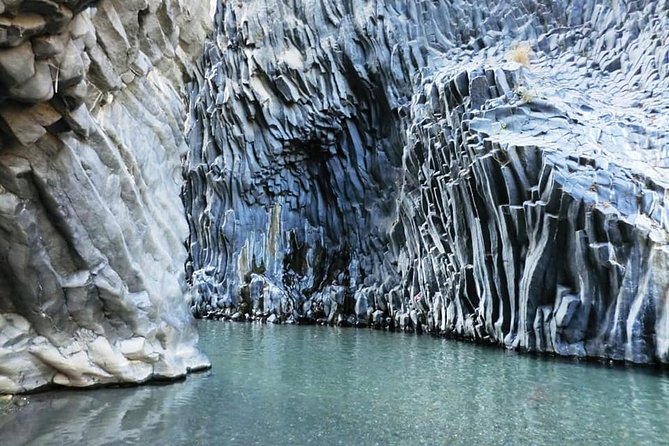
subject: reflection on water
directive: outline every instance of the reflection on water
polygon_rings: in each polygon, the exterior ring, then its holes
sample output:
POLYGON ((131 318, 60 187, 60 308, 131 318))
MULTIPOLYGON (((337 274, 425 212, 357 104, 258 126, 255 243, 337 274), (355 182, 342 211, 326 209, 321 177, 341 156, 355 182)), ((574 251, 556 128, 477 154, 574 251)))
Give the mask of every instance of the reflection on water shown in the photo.
POLYGON ((201 444, 592 444, 667 444, 669 440, 669 376, 638 369, 606 368, 589 364, 548 361, 453 341, 367 330, 247 325, 201 321, 201 343, 215 369, 172 385, 100 390, 85 392, 53 392, 31 396, 29 405, 16 412, 0 416, 0 441, 1 445, 124 444, 196 445, 201 444))
POLYGON ((187 384, 182 382, 169 386, 149 386, 88 391, 74 391, 52 392, 30 396, 28 405, 17 411, 0 417, 0 444, 32 445, 65 444, 75 445, 130 444, 146 443, 167 445, 180 438, 186 441, 188 433, 193 431, 192 418, 188 411, 195 400, 194 393, 206 391, 201 378, 187 384), (186 433, 174 436, 175 431, 186 433))

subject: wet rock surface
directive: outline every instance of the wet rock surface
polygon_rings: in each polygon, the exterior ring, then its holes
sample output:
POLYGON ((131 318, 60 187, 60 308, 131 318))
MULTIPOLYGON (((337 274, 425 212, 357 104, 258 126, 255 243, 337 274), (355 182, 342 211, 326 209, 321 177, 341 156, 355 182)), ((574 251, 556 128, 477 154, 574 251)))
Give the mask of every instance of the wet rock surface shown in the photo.
POLYGON ((187 305, 183 269, 187 228, 179 195, 181 179, 180 158, 188 149, 182 133, 186 110, 184 86, 210 24, 209 2, 153 1, 0 1, 0 393, 18 393, 53 384, 80 387, 178 377, 209 364, 196 346, 197 336, 187 305))
POLYGON ((225 3, 216 17, 217 35, 207 43, 191 101, 190 140, 184 195, 190 232, 187 274, 196 291, 191 308, 202 317, 324 323, 428 331, 524 350, 632 361, 642 363, 669 362, 669 135, 669 12, 666 2, 550 1, 314 1, 290 2, 273 0, 225 3))

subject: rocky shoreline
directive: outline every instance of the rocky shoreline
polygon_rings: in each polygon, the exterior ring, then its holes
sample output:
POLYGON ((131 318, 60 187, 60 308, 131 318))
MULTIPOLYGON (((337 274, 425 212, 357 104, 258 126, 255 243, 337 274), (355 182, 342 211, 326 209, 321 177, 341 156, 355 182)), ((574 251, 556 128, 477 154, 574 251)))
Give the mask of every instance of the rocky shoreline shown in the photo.
POLYGON ((84 387, 179 378, 210 365, 197 346, 196 317, 362 326, 433 333, 525 351, 644 364, 669 363, 669 95, 669 4, 650 0, 633 1, 353 0, 253 0, 234 2, 166 0, 0 1, 0 393, 28 392, 54 385, 84 387))
MULTIPOLYGON (((489 338, 483 339, 457 335, 451 332, 438 331, 434 328, 429 330, 419 322, 417 330, 412 322, 407 323, 403 328, 397 325, 392 318, 386 318, 382 321, 377 323, 367 323, 359 321, 354 321, 350 318, 334 324, 329 324, 325 318, 313 319, 305 317, 301 317, 296 320, 291 319, 283 320, 272 314, 263 314, 252 316, 237 316, 218 313, 204 316, 198 319, 213 321, 217 323, 271 325, 293 327, 297 329, 301 326, 315 326, 330 329, 340 328, 345 329, 384 331, 395 334, 405 334, 439 339, 443 338, 453 342, 462 342, 476 345, 480 347, 499 350, 500 346, 489 338)), ((646 371, 664 376, 669 372, 669 364, 661 362, 648 362, 642 363, 629 361, 624 359, 614 359, 604 356, 585 355, 587 356, 559 354, 552 352, 542 352, 520 348, 504 347, 507 352, 523 355, 528 355, 538 360, 558 361, 565 363, 577 363, 634 370, 646 371)))

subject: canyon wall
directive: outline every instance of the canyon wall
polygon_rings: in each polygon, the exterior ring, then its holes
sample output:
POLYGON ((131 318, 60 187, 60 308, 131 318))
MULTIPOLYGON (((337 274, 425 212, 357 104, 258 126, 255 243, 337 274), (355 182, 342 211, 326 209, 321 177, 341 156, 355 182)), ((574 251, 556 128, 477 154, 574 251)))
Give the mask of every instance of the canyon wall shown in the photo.
POLYGON ((211 2, 139 0, 106 0, 98 1, 0 0, 0 392, 17 393, 54 384, 81 387, 113 383, 134 383, 156 378, 174 378, 209 365, 198 349, 194 320, 187 307, 188 293, 182 269, 187 255, 183 245, 188 230, 179 196, 181 185, 181 158, 188 150, 183 134, 187 108, 185 85, 211 25, 211 2))
POLYGON ((215 19, 216 33, 206 44, 191 103, 184 197, 190 232, 187 276, 194 289, 192 311, 203 317, 369 326, 426 331, 523 350, 647 363, 669 363, 669 5, 655 1, 473 1, 254 0, 222 3, 215 19))

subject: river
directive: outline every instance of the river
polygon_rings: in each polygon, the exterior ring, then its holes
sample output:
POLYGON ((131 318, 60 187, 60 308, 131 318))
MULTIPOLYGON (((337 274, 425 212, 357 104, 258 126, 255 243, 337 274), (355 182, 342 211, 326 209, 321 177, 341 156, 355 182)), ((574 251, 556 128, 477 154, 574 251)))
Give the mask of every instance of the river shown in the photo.
POLYGON ((269 326, 199 321, 201 345, 212 361, 213 369, 174 384, 82 391, 52 391, 29 396, 24 407, 0 416, 0 442, 3 446, 24 445, 276 445, 392 445, 396 444, 459 445, 669 444, 669 375, 645 368, 608 367, 596 364, 539 358, 445 339, 352 328, 269 326))

